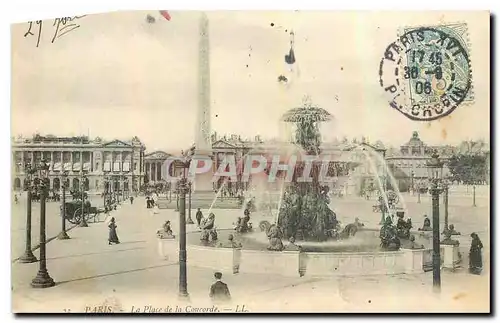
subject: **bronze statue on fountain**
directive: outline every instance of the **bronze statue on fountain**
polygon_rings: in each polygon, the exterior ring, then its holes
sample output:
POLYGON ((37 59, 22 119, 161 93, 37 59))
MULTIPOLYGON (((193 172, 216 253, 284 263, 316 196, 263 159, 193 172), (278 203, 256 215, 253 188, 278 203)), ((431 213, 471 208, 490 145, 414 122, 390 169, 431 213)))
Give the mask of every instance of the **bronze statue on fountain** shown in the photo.
POLYGON ((202 230, 202 231, 200 239, 202 241, 208 242, 210 239, 212 242, 217 240, 218 239, 218 235, 215 226, 215 217, 214 213, 210 213, 208 217, 208 218, 203 220, 200 226, 202 230))
POLYGON ((399 250, 401 246, 401 242, 397 234, 397 230, 393 224, 391 217, 387 216, 380 232, 381 247, 385 250, 390 251, 395 251, 399 250))
POLYGON ((409 240, 410 238, 410 231, 412 228, 412 223, 410 218, 408 218, 405 222, 404 217, 404 212, 397 212, 398 221, 396 226, 397 236, 401 239, 409 240))
POLYGON ((175 235, 173 235, 173 232, 171 228, 171 224, 170 221, 167 220, 164 224, 162 230, 158 230, 157 232, 157 236, 161 239, 174 239, 175 237, 175 235))
POLYGON ((250 232, 253 230, 251 221, 250 223, 250 211, 247 209, 245 209, 243 218, 239 217, 238 217, 235 229, 236 232, 241 233, 245 233, 250 232))
MULTIPOLYGON (((329 239, 342 239, 353 235, 358 228, 354 225, 349 225, 341 232, 334 212, 330 208, 329 188, 321 180, 324 175, 332 176, 331 169, 327 166, 327 174, 322 173, 323 162, 312 162, 306 165, 306 161, 297 161, 295 167, 291 185, 286 190, 278 215, 277 225, 283 234, 283 238, 288 240, 292 237, 296 240, 316 241, 320 242, 329 239), (299 180, 299 178, 311 178, 306 182, 299 180)), ((325 110, 312 104, 307 97, 303 102, 302 106, 286 112, 282 119, 285 123, 292 123, 296 126, 294 142, 309 156, 320 156, 321 136, 319 129, 319 124, 332 119, 331 114, 325 110)))
POLYGON ((269 244, 267 248, 268 250, 273 251, 281 251, 285 248, 284 247, 282 240, 283 236, 283 233, 279 227, 275 224, 274 224, 269 227, 269 228, 267 232, 267 236, 269 240, 269 244))

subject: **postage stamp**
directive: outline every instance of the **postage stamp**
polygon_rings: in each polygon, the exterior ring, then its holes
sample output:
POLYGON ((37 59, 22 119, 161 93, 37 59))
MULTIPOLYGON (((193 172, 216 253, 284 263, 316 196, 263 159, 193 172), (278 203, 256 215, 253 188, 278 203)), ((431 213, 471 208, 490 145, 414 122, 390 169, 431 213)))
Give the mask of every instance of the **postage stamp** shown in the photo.
POLYGON ((379 70, 380 84, 390 98, 389 105, 411 119, 418 121, 431 121, 450 114, 460 105, 473 100, 472 87, 472 73, 468 45, 466 41, 466 24, 416 27, 402 29, 402 35, 387 47, 381 60, 379 70))

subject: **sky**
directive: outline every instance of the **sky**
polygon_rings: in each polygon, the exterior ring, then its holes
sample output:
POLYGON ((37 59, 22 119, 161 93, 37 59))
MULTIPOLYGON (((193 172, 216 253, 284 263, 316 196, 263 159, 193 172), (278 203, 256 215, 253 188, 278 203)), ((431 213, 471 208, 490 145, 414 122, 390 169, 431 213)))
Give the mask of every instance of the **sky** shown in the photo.
MULTIPOLYGON (((303 97, 307 95, 313 102, 331 113, 335 119, 321 128, 325 139, 345 136, 380 140, 389 145, 399 146, 409 139, 413 131, 419 131, 421 139, 428 144, 455 144, 467 139, 488 139, 490 135, 489 67, 489 12, 269 12, 216 11, 206 13, 210 22, 211 126, 218 134, 238 134, 245 138, 252 138, 258 134, 265 138, 281 137, 280 116, 289 109, 300 106, 303 97), (465 21, 468 27, 475 99, 471 104, 459 106, 451 115, 432 122, 414 122, 389 107, 388 100, 378 82, 379 63, 387 46, 396 39, 400 28, 408 26, 427 26, 465 21), (297 61, 291 73, 284 64, 284 56, 288 53, 291 29, 295 32, 295 52, 297 61), (282 73, 290 79, 286 86, 276 80, 282 73)), ((11 131, 13 136, 20 134, 30 136, 35 133, 65 136, 84 134, 110 139, 130 139, 137 135, 145 144, 148 151, 183 149, 192 144, 195 138, 198 97, 198 30, 199 12, 170 11, 171 20, 167 21, 156 11, 125 11, 90 15, 74 20, 81 26, 51 42, 56 29, 53 20, 43 20, 40 43, 36 48, 38 25, 32 26, 33 35, 25 36, 29 23, 12 25, 12 50, 11 131), (147 23, 147 14, 155 18, 155 23, 147 23)))

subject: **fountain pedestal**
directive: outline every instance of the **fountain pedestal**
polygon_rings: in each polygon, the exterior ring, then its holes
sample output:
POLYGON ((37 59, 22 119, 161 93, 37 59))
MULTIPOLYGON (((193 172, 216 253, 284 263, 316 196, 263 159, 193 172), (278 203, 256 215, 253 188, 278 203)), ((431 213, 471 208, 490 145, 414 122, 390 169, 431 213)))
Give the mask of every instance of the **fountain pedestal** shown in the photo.
POLYGON ((179 246, 178 241, 174 238, 158 238, 158 251, 161 259, 171 261, 177 261, 177 259, 179 252, 179 246))
POLYGON ((454 270, 459 267, 460 259, 461 261, 459 254, 459 245, 458 245, 441 244, 441 253, 443 257, 443 268, 451 270, 454 270))

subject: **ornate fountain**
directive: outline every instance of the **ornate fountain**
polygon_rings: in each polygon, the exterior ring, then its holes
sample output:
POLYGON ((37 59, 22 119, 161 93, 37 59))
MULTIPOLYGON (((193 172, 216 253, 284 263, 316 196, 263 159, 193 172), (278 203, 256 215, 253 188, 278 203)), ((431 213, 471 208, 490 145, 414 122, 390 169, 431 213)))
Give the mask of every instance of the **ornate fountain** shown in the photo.
MULTIPOLYGON (((291 181, 280 181, 281 190, 274 184, 263 184, 260 191, 255 192, 249 203, 243 203, 242 216, 236 216, 232 228, 215 228, 213 214, 200 226, 201 232, 197 230, 188 233, 187 253, 190 264, 234 273, 278 273, 288 276, 301 275, 367 275, 409 273, 422 273, 429 257, 429 250, 424 248, 410 233, 412 226, 410 219, 404 219, 404 213, 399 213, 397 223, 393 223, 389 200, 380 179, 377 178, 382 197, 379 203, 387 208, 382 228, 367 228, 352 214, 352 222, 346 221, 347 225, 341 225, 333 208, 329 187, 322 182, 322 162, 311 162, 302 157, 320 155, 321 138, 319 128, 320 123, 330 121, 333 117, 325 110, 305 101, 301 107, 290 110, 284 114, 282 121, 295 125, 295 134, 293 142, 279 146, 280 156, 293 154, 302 156, 295 164, 294 172, 291 181), (279 202, 272 208, 256 210, 255 206, 270 205, 274 204, 260 201, 274 189, 279 195, 279 202), (306 182, 300 180, 308 166, 311 180, 306 182), (256 220, 260 215, 263 219, 256 228, 252 228, 252 220, 256 220)), ((176 249, 170 248, 166 254, 175 255, 176 249)), ((378 156, 369 163, 381 162, 378 156)), ((358 149, 369 158, 371 153, 358 149)), ((162 240, 167 250, 169 240, 162 240)), ((378 217, 372 224, 378 223, 378 217)), ((265 170, 269 177, 269 169, 265 170)))

